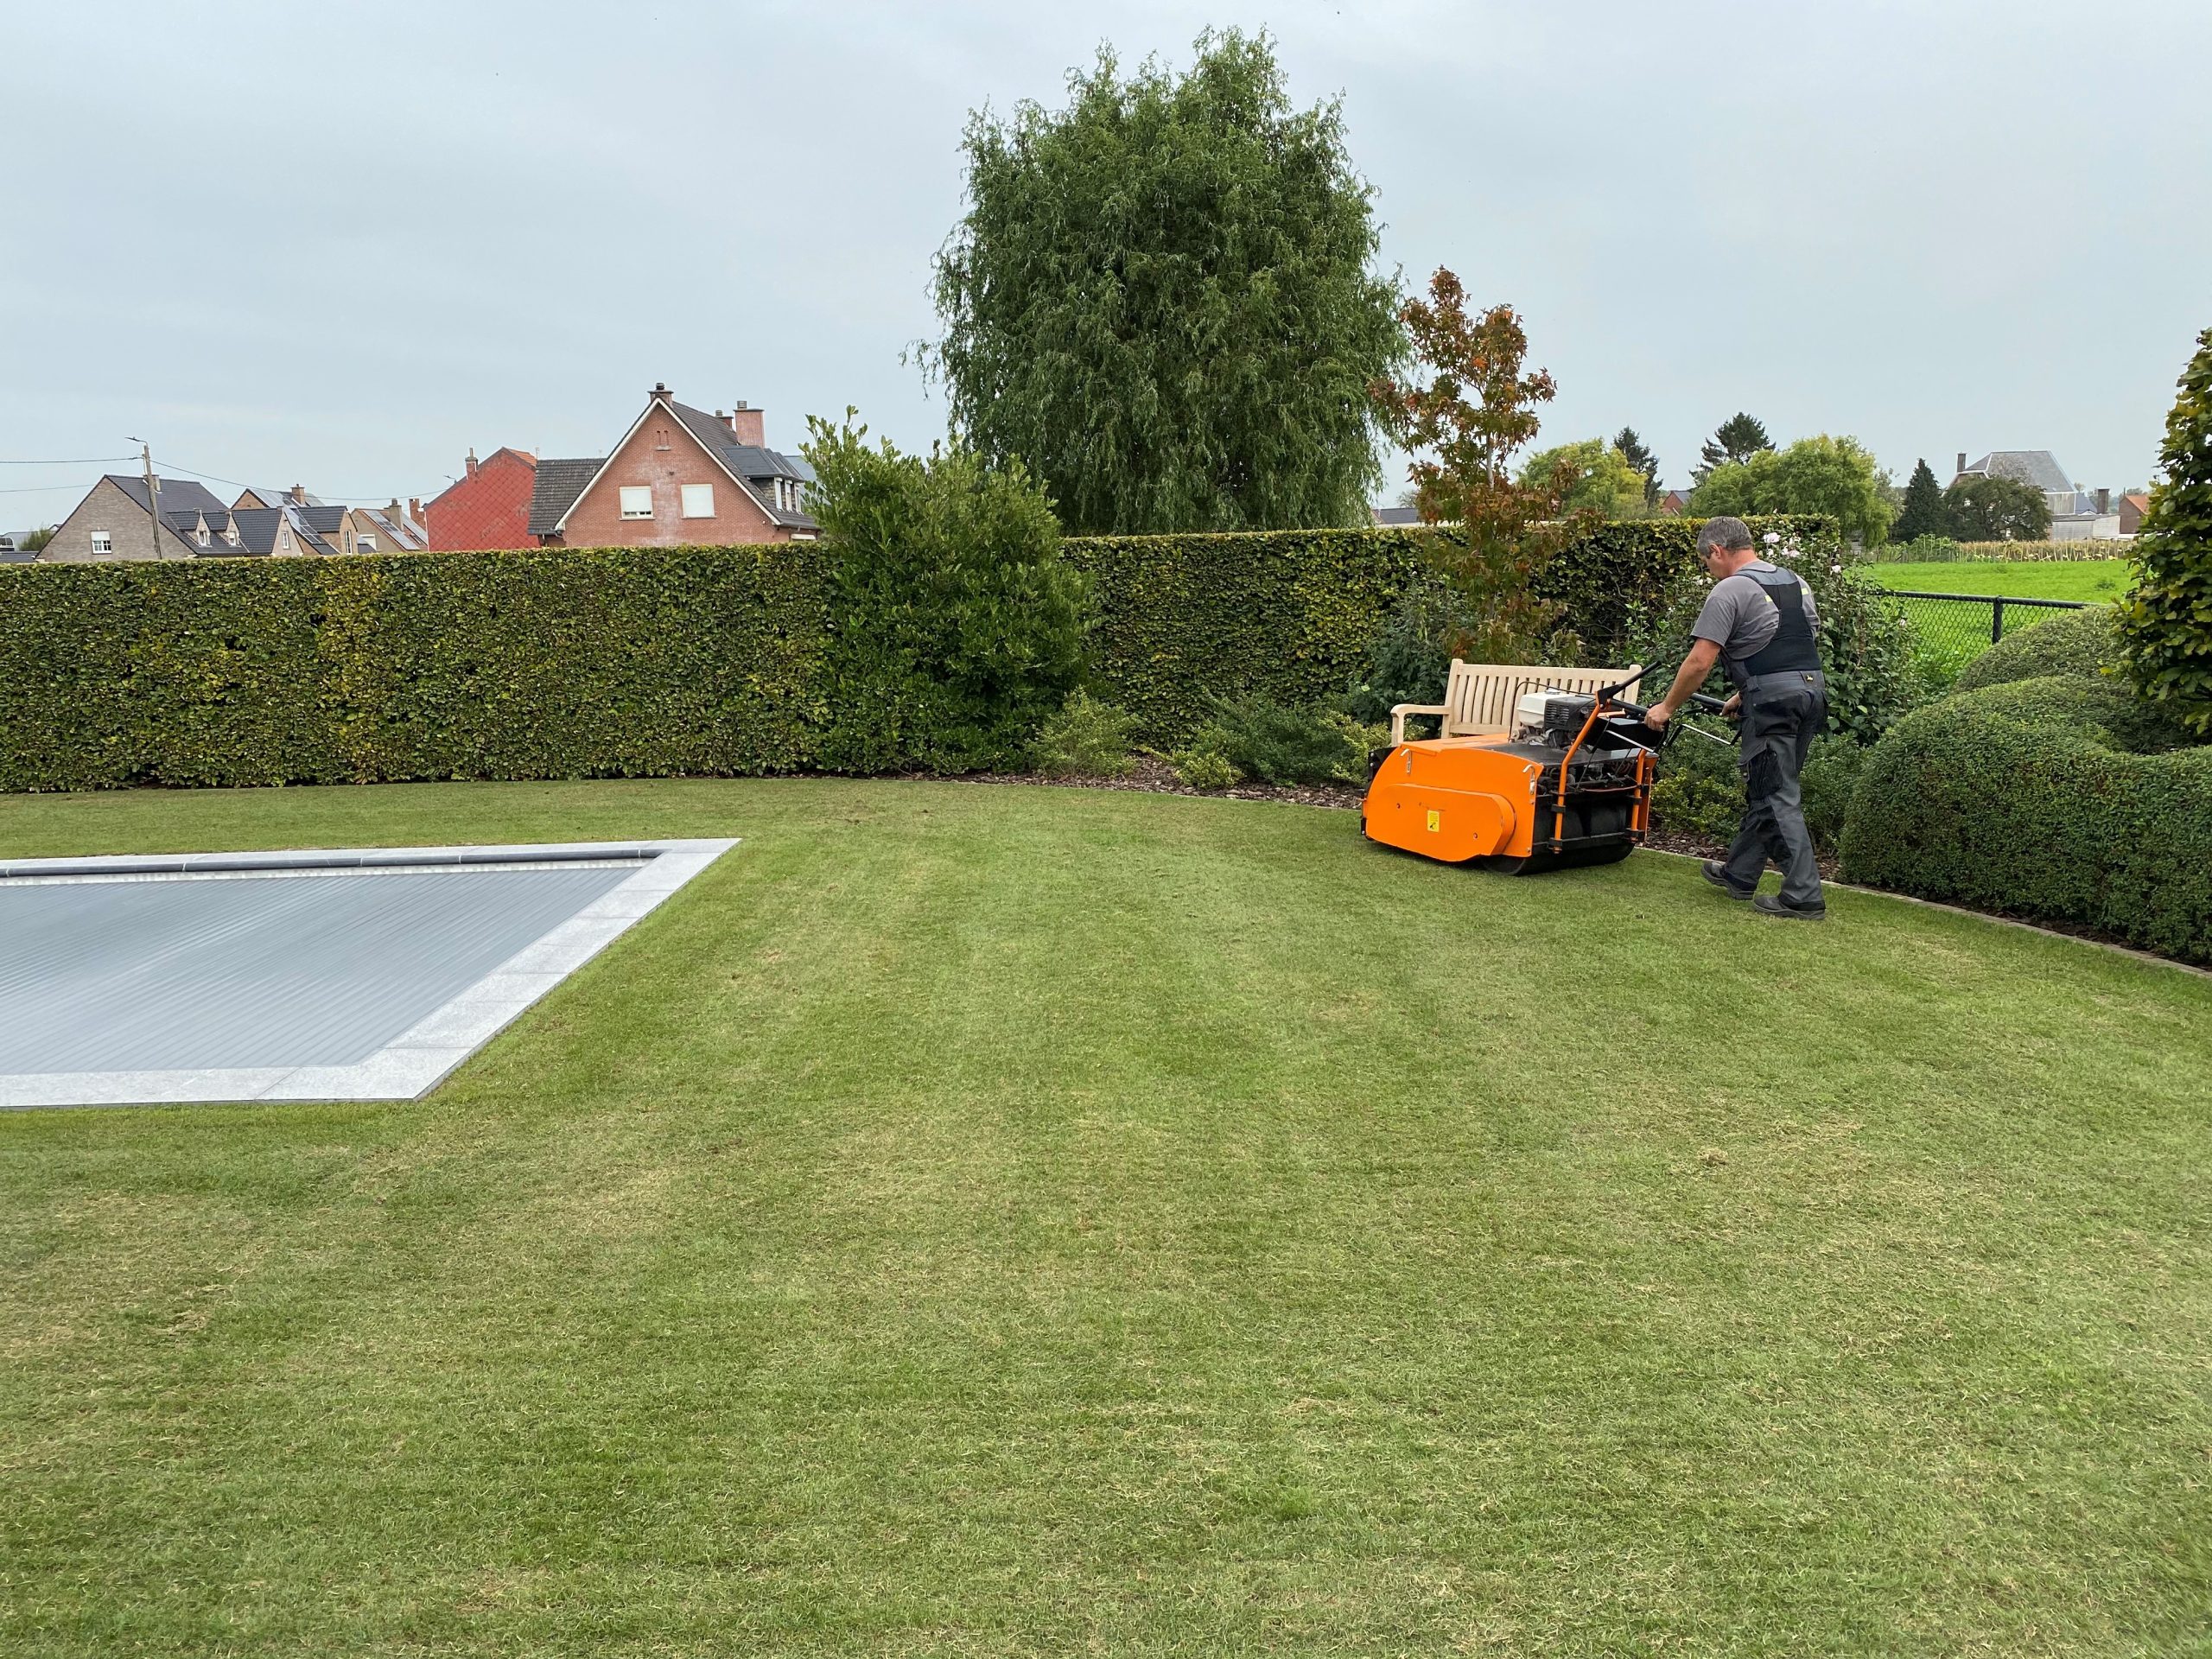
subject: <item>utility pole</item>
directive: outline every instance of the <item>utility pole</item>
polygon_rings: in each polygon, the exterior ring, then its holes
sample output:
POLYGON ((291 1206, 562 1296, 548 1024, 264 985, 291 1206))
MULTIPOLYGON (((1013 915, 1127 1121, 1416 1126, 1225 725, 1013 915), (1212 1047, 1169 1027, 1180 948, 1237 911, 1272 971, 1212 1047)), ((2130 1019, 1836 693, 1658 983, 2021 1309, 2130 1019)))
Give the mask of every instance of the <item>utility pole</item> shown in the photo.
POLYGON ((143 440, 129 439, 142 442, 142 461, 153 531, 152 556, 157 560, 162 556, 160 543, 162 524, 158 501, 158 481, 155 476, 150 460, 150 446, 143 440))

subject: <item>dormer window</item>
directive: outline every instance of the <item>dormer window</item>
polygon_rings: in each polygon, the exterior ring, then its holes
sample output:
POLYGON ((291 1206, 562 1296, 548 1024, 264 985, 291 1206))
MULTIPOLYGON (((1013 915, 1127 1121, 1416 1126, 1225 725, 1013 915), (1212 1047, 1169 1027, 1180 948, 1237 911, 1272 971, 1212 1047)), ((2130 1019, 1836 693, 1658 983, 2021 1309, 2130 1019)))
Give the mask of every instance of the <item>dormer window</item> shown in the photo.
POLYGON ((209 548, 212 540, 210 532, 204 524, 196 528, 194 537, 196 544, 202 549, 209 548))

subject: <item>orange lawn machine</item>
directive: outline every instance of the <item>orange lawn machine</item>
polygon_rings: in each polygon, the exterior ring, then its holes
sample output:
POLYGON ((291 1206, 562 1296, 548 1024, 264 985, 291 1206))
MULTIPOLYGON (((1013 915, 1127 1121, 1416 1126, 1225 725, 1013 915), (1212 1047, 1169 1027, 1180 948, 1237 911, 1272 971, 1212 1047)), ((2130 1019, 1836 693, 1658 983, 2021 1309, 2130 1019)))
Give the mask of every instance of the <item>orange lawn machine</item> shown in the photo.
MULTIPOLYGON (((1363 830, 1369 839, 1447 863, 1471 862, 1511 874, 1611 863, 1624 859, 1647 836, 1659 753, 1675 722, 1656 733, 1643 723, 1645 708, 1621 696, 1643 677, 1589 694, 1531 689, 1515 699, 1510 732, 1403 741, 1389 750, 1371 776, 1363 808, 1363 830)), ((1694 700, 1700 707, 1719 709, 1719 700, 1701 695, 1694 700)))

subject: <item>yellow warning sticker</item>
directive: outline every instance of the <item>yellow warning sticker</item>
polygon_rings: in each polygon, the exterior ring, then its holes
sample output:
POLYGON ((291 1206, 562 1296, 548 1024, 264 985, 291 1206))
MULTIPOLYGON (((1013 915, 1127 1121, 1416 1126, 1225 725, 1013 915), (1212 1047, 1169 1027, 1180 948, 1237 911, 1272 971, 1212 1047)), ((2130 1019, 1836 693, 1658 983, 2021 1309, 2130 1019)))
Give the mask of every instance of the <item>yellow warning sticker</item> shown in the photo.
POLYGON ((1429 810, 1427 815, 1427 829, 1433 833, 1440 832, 1440 826, 1441 815, 1440 810, 1429 810))

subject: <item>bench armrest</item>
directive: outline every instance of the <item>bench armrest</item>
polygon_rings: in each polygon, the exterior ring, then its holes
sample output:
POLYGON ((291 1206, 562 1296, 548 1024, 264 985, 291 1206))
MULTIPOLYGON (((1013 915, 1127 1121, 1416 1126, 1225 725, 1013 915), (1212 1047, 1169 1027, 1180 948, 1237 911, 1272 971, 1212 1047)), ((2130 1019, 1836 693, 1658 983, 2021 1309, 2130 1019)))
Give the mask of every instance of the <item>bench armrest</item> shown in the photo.
POLYGON ((1405 724, 1408 715, 1432 715, 1439 718, 1440 733, 1442 718, 1448 713, 1448 705, 1420 705, 1401 702, 1391 709, 1391 742, 1395 745, 1405 742, 1405 724))

